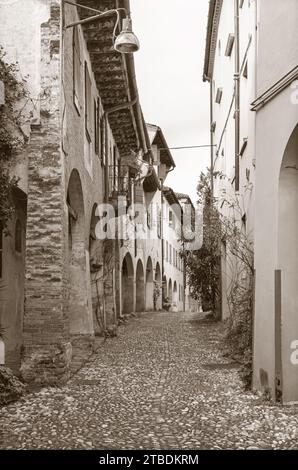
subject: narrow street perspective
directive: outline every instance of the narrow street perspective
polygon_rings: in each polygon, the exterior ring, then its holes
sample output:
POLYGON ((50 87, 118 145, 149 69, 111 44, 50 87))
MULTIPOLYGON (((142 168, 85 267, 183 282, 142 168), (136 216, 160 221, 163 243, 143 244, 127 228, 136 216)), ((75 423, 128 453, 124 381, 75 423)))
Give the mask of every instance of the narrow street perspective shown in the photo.
POLYGON ((298 0, 43 0, 0 0, 0 453, 10 456, 26 454, 26 458, 39 458, 38 450, 68 450, 62 453, 48 452, 50 458, 79 455, 84 466, 103 463, 106 455, 133 458, 135 466, 142 465, 145 451, 155 450, 162 465, 164 456, 187 450, 187 457, 223 459, 262 459, 267 449, 275 456, 292 455, 278 450, 298 450, 298 13, 298 0))
POLYGON ((24 398, 16 404, 12 404, 0 410, 1 433, 0 442, 1 448, 12 449, 226 449, 278 449, 295 448, 298 444, 298 414, 296 408, 285 408, 267 403, 256 394, 244 392, 237 371, 240 365, 224 358, 220 352, 221 324, 212 321, 202 314, 161 312, 144 314, 130 319, 128 323, 120 328, 119 337, 105 341, 88 364, 84 367, 62 388, 45 388, 24 398))

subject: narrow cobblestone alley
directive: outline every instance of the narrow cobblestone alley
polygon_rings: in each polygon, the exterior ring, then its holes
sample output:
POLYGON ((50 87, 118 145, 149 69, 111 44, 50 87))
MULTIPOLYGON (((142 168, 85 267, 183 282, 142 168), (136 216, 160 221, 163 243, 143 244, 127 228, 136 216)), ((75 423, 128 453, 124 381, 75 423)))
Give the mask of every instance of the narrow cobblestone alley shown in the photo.
POLYGON ((169 449, 286 448, 298 448, 298 407, 282 407, 263 402, 258 395, 243 392, 235 366, 226 366, 227 360, 221 356, 218 345, 223 324, 208 322, 197 314, 151 313, 134 318, 120 328, 118 338, 107 340, 88 364, 62 388, 44 388, 0 410, 0 448, 5 449, 169 449))

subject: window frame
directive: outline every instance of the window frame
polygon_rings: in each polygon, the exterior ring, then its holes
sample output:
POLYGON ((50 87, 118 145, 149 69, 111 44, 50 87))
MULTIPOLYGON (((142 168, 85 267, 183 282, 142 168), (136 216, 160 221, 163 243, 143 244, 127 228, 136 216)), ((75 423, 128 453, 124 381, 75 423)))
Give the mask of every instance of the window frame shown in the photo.
POLYGON ((80 40, 79 27, 77 26, 73 28, 72 48, 73 54, 73 101, 76 111, 80 117, 82 110, 82 102, 81 104, 82 99, 81 92, 82 94, 81 83, 81 74, 82 64, 81 55, 80 40))
POLYGON ((85 93, 84 92, 85 98, 85 108, 84 112, 85 118, 85 130, 88 141, 88 143, 92 143, 92 126, 93 118, 90 117, 93 116, 93 111, 92 113, 93 108, 92 89, 92 83, 90 74, 87 62, 85 61, 84 73, 84 77, 85 93))

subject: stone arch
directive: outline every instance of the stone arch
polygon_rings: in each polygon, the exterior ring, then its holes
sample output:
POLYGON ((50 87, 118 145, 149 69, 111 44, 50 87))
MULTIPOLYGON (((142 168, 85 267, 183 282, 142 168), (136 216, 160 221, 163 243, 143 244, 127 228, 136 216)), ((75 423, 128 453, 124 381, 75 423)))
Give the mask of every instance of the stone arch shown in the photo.
POLYGON ((71 174, 68 185, 67 200, 69 219, 69 280, 70 295, 69 304, 69 329, 71 335, 76 335, 89 334, 93 333, 93 328, 91 302, 91 297, 90 292, 87 286, 87 279, 90 279, 88 265, 88 273, 86 268, 87 262, 86 256, 88 251, 86 246, 85 231, 85 215, 83 195, 81 180, 78 171, 74 169, 71 174))
POLYGON ((153 296, 154 292, 153 271, 153 265, 151 257, 149 256, 147 261, 146 268, 146 289, 145 294, 146 292, 145 299, 145 310, 148 311, 152 311, 154 307, 153 296))
POLYGON ((162 301, 163 301, 167 298, 168 294, 168 290, 167 286, 168 288, 167 279, 165 275, 164 274, 162 281, 162 301))
POLYGON ((145 303, 145 289, 144 274, 144 270, 143 265, 141 260, 139 259, 137 263, 136 272, 136 312, 140 312, 144 311, 145 303))
POLYGON ((174 281, 173 288, 173 310, 177 311, 178 309, 178 294, 177 283, 178 282, 174 281))
POLYGON ((131 255, 128 252, 122 262, 122 283, 121 281, 122 289, 122 312, 125 314, 134 312, 134 270, 133 263, 131 255))
POLYGON ((170 277, 169 281, 168 290, 168 297, 171 304, 173 301, 173 294, 172 281, 170 277))
POLYGON ((160 265, 157 261, 155 271, 155 282, 158 287, 159 287, 160 295, 157 297, 155 307, 156 310, 161 310, 162 308, 162 291, 161 293, 162 288, 161 275, 161 270, 160 265))
POLYGON ((281 292, 280 304, 281 308, 277 331, 276 371, 277 393, 281 393, 284 402, 298 402, 298 383, 297 364, 293 363, 292 359, 298 349, 298 317, 297 313, 298 299, 297 278, 298 280, 298 124, 289 139, 282 160, 279 179, 279 200, 278 223, 278 266, 280 270, 280 277, 278 276, 279 287, 277 290, 281 292))

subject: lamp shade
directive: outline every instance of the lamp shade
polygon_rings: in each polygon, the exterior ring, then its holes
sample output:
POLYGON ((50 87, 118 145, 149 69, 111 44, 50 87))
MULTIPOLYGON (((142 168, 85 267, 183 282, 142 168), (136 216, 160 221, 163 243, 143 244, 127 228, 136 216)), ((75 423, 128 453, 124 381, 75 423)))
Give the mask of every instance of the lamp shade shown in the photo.
POLYGON ((115 50, 121 53, 133 53, 139 50, 140 46, 138 39, 132 31, 131 19, 127 18, 123 20, 122 30, 115 40, 114 46, 115 50))

